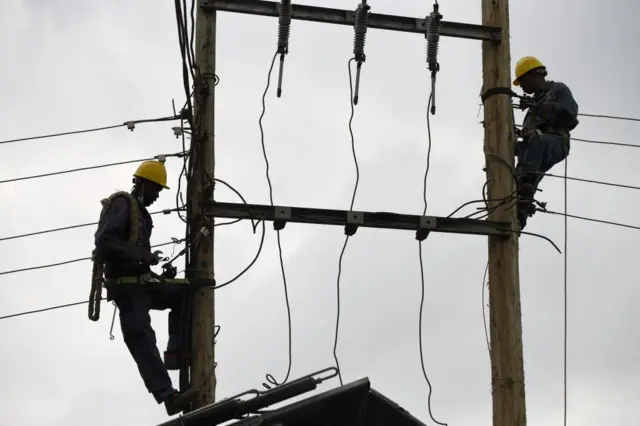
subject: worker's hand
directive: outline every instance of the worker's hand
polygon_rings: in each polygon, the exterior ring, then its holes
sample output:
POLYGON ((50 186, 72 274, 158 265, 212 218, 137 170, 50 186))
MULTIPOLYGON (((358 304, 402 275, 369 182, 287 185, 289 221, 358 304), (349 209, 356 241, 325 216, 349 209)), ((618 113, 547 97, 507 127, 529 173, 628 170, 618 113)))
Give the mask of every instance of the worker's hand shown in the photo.
POLYGON ((525 96, 524 96, 520 98, 519 107, 521 110, 525 110, 529 108, 533 105, 533 101, 532 98, 525 96))
POLYGON ((553 108, 554 108, 552 103, 543 103, 536 105, 533 107, 537 113, 539 113, 545 115, 549 115, 553 113, 553 108))
POLYGON ((162 252, 160 251, 156 251, 152 253, 150 252, 145 252, 143 255, 143 263, 153 266, 159 264, 160 260, 161 262, 162 256, 161 258, 162 252))

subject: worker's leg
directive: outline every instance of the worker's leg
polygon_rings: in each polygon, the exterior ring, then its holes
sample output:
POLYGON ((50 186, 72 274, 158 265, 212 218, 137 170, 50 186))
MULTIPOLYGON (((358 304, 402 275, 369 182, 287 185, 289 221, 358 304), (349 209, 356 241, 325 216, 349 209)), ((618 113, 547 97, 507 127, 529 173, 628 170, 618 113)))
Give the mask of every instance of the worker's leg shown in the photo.
POLYGON ((544 134, 530 138, 519 163, 522 175, 522 184, 530 184, 533 188, 534 192, 546 172, 551 169, 554 165, 564 160, 568 154, 569 145, 565 143, 565 138, 560 136, 544 134))
POLYGON ((168 316, 168 339, 167 348, 164 354, 164 362, 167 369, 172 370, 178 370, 180 366, 181 333, 180 326, 183 303, 187 291, 185 286, 168 284, 157 284, 151 291, 153 295, 152 304, 152 309, 161 310, 170 309, 168 316))
POLYGON ((138 367, 141 376, 147 389, 154 397, 158 403, 162 403, 176 391, 172 386, 171 380, 156 345, 156 338, 155 333, 151 326, 149 311, 152 305, 152 296, 142 288, 137 286, 132 286, 125 288, 119 289, 116 302, 120 312, 120 321, 124 340, 138 367))

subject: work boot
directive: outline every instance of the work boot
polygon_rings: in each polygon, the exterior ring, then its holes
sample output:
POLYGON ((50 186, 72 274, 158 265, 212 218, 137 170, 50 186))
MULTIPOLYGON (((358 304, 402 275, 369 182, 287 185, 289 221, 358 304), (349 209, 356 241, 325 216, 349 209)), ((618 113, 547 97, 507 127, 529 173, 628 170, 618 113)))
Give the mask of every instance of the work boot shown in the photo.
POLYGON ((182 393, 176 391, 169 396, 164 402, 166 411, 169 416, 175 415, 189 408, 190 405, 197 400, 200 396, 200 391, 193 389, 189 389, 182 393))

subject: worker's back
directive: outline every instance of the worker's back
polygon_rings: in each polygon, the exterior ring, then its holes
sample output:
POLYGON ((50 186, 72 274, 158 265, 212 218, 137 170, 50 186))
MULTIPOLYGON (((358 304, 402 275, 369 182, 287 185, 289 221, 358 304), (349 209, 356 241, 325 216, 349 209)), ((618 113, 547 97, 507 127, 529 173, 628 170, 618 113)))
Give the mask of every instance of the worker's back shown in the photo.
POLYGON ((113 278, 125 276, 137 276, 148 272, 148 266, 140 264, 143 254, 150 251, 150 241, 153 225, 152 219, 146 208, 132 198, 123 194, 110 199, 101 216, 95 236, 96 253, 104 261, 106 278, 113 278), (131 208, 136 209, 132 213, 131 208), (132 225, 137 227, 132 229, 132 225))

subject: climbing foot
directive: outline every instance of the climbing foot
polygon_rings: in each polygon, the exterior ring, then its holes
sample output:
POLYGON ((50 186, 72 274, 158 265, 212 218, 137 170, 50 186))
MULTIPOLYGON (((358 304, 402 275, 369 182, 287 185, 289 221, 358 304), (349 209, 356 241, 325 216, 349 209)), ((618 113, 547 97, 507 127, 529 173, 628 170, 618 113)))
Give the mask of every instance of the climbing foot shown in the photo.
POLYGON ((172 416, 179 413, 188 408, 194 402, 200 397, 200 391, 193 389, 189 389, 186 391, 181 393, 177 392, 173 393, 165 402, 165 408, 168 415, 172 416))

